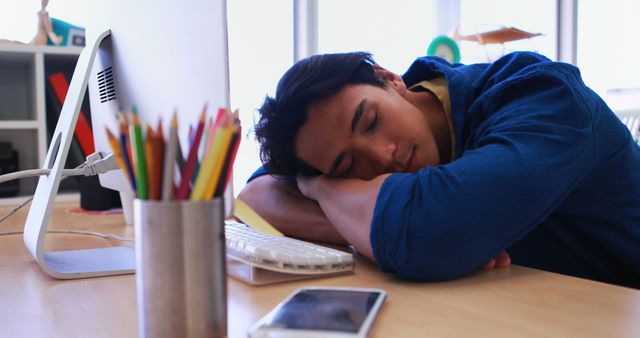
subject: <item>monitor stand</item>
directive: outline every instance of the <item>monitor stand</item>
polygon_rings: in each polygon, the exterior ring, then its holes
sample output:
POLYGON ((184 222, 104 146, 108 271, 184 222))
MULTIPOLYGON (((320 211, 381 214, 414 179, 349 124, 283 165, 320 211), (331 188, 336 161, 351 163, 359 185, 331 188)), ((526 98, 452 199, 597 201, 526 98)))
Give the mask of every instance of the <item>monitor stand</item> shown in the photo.
POLYGON ((51 213, 58 190, 62 174, 72 140, 82 101, 86 92, 91 69, 101 44, 112 33, 108 30, 100 34, 94 41, 90 41, 79 56, 69 88, 43 167, 51 170, 50 175, 40 176, 32 204, 26 221, 23 238, 26 246, 39 265, 47 274, 60 279, 70 279, 135 273, 135 252, 133 247, 112 247, 77 250, 45 252, 43 246, 51 213))

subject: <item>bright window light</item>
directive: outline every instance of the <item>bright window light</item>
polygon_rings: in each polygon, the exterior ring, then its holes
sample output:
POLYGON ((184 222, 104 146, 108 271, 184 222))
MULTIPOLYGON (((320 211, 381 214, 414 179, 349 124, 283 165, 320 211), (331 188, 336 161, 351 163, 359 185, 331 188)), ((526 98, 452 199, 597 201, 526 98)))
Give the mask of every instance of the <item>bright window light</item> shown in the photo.
POLYGON ((638 43, 638 15, 640 11, 640 2, 633 0, 609 0, 607 1, 580 1, 578 8, 578 30, 577 63, 587 84, 600 94, 614 111, 633 110, 640 110, 640 67, 637 62, 640 58, 640 47, 638 43))
POLYGON ((273 96, 278 80, 293 63, 293 14, 292 1, 288 0, 235 0, 227 2, 229 45, 231 107, 240 109, 243 136, 234 167, 234 191, 236 195, 244 186, 247 179, 260 165, 258 145, 253 136, 254 119, 259 117, 257 110, 261 105, 266 95, 273 96))
POLYGON ((367 51, 372 53, 377 63, 390 70, 397 73, 404 73, 415 58, 426 55, 427 47, 436 34, 436 22, 435 1, 415 0, 397 1, 375 0, 323 0, 318 2, 318 47, 319 53, 329 53, 359 51, 367 51))

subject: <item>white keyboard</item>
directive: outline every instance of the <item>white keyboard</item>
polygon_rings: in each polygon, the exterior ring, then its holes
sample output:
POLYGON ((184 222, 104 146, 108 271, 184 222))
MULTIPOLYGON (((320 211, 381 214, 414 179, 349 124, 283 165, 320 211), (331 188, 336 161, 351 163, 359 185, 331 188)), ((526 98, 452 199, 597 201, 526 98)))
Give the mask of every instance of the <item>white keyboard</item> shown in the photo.
POLYGON ((306 242, 288 237, 283 237, 262 233, 244 224, 228 220, 225 227, 227 257, 255 266, 272 271, 299 274, 323 274, 350 271, 354 269, 354 259, 352 254, 315 244, 306 242))

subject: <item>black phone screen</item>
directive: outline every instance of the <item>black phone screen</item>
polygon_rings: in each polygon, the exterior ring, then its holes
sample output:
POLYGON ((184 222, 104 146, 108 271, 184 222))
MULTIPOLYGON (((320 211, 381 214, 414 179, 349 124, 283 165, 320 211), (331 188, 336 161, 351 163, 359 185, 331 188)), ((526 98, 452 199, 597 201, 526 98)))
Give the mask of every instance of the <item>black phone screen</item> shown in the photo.
POLYGON ((318 330, 357 333, 381 294, 376 292, 349 290, 310 289, 312 290, 302 290, 289 299, 264 325, 265 327, 295 329, 318 330))

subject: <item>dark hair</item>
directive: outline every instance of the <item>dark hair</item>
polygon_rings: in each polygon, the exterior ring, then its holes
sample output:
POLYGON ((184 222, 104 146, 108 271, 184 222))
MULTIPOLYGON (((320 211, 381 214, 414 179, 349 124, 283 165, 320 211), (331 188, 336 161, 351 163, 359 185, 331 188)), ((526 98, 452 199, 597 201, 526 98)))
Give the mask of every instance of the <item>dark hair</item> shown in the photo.
POLYGON ((259 110, 261 116, 255 126, 255 134, 260 146, 260 157, 265 169, 269 174, 291 176, 298 174, 311 175, 319 175, 319 171, 302 161, 295 153, 294 141, 299 130, 307 120, 308 114, 308 106, 315 101, 335 94, 349 84, 368 84, 385 88, 385 84, 376 74, 373 67, 375 63, 370 53, 361 52, 348 53, 315 55, 297 62, 283 75, 278 84, 275 97, 267 97, 259 110))

